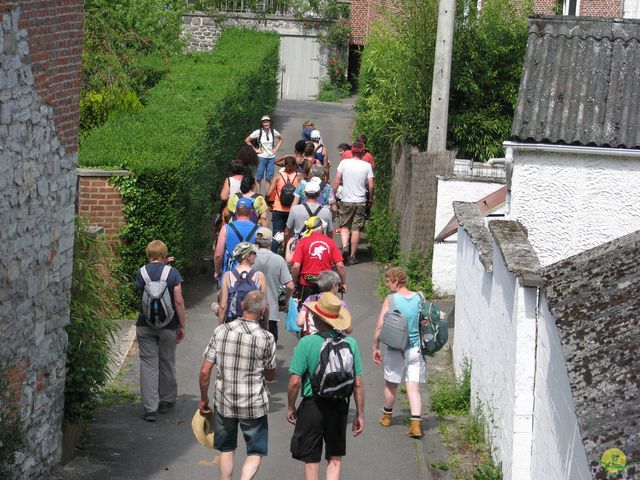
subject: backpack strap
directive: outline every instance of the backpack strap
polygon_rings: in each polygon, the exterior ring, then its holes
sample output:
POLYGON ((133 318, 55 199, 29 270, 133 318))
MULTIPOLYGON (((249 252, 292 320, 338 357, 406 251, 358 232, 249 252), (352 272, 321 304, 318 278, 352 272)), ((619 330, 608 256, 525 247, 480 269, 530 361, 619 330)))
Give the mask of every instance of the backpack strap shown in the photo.
POLYGON ((164 265, 161 275, 160 281, 167 282, 167 279, 169 275, 171 268, 170 266, 166 265, 164 265))
POLYGON ((303 205, 307 211, 310 217, 313 216, 311 209, 310 209, 306 203, 303 204, 303 205))
POLYGON ((388 311, 395 311, 395 304, 394 293, 392 293, 387 297, 388 301, 388 311))
POLYGON ((147 270, 146 271, 146 266, 142 266, 140 269, 140 272, 143 279, 145 283, 145 285, 151 282, 151 280, 147 270))
POLYGON ((241 242, 244 240, 242 236, 235 225, 232 224, 234 223, 227 223, 228 227, 235 233, 239 241, 241 242))
POLYGON ((245 238, 241 238, 241 242, 244 241, 248 241, 255 233, 259 227, 260 226, 256 223, 252 229, 245 238))

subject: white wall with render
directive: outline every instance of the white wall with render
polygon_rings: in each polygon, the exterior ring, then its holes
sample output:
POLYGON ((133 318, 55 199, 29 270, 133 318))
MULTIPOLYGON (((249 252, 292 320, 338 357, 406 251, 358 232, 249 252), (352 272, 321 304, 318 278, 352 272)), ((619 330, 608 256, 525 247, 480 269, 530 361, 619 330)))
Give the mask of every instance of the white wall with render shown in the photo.
POLYGON ((461 375, 465 357, 471 362, 471 394, 473 409, 480 408, 484 414, 496 461, 502 462, 505 480, 531 480, 546 479, 578 480, 592 478, 577 422, 563 353, 558 332, 543 295, 538 299, 537 288, 521 286, 513 274, 506 269, 501 253, 494 242, 493 271, 488 273, 480 261, 478 251, 465 230, 459 228, 458 241, 456 307, 456 325, 452 348, 456 374, 461 375))
POLYGON ((588 461, 578 425, 562 347, 554 318, 543 295, 540 302, 538 325, 535 390, 535 414, 533 426, 532 463, 532 479, 587 480, 592 479, 588 461))
POLYGON ((601 154, 594 153, 594 149, 582 147, 524 145, 505 142, 505 146, 512 148, 514 160, 510 216, 519 220, 528 230, 529 240, 537 254, 541 264, 545 266, 640 229, 640 151, 613 149, 597 149, 601 154))
MULTIPOLYGON (((475 181, 470 178, 463 180, 447 177, 438 177, 438 183, 435 234, 438 235, 454 215, 452 203, 456 201, 475 202, 504 186, 504 183, 481 181, 475 181)), ((434 290, 438 296, 449 296, 455 294, 456 284, 457 233, 442 242, 434 243, 432 271, 432 279, 434 290)), ((495 213, 502 213, 502 208, 495 213)))

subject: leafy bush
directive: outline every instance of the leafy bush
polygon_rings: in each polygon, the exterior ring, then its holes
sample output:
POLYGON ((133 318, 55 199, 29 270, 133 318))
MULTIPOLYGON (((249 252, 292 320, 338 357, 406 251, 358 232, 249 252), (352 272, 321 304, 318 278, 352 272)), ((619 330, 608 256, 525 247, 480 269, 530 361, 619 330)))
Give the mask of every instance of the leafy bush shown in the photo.
POLYGON ((350 88, 348 84, 336 85, 332 84, 330 80, 323 80, 320 85, 320 91, 318 95, 318 100, 325 102, 338 102, 341 100, 350 96, 350 88))
POLYGON ((86 221, 76 220, 71 297, 71 322, 66 328, 68 336, 67 361, 67 370, 65 386, 64 424, 86 423, 90 420, 96 407, 99 394, 109 380, 110 346, 117 328, 115 323, 108 316, 114 297, 112 289, 105 283, 103 268, 107 265, 108 253, 107 246, 89 234, 86 221))
POLYGON ((0 478, 10 480, 19 478, 20 469, 16 462, 16 454, 24 450, 25 442, 25 437, 22 430, 21 419, 19 409, 19 398, 13 387, 11 379, 12 373, 10 365, 14 364, 13 360, 0 363, 0 478))
POLYGON ((470 378, 471 370, 468 362, 463 369, 463 376, 458 382, 451 376, 440 374, 436 377, 435 384, 431 396, 431 409, 439 415, 467 415, 470 410, 470 401, 471 389, 470 378))
POLYGON ((207 243, 207 229, 211 208, 227 170, 227 166, 248 132, 261 116, 272 111, 277 101, 277 77, 279 37, 275 34, 236 29, 229 29, 222 34, 213 53, 190 54, 174 64, 169 74, 149 92, 147 106, 137 111, 124 113, 91 133, 83 142, 79 157, 79 164, 86 167, 123 168, 130 170, 132 175, 115 179, 124 201, 125 226, 121 229, 120 272, 129 290, 124 299, 133 300, 133 278, 138 267, 145 263, 145 246, 151 239, 162 239, 176 258, 176 267, 182 268, 201 253, 207 243))
POLYGON ((399 251, 399 232, 395 225, 398 225, 396 219, 386 204, 379 201, 372 207, 371 218, 366 224, 367 243, 373 257, 377 261, 387 263, 393 263, 398 259, 399 251))

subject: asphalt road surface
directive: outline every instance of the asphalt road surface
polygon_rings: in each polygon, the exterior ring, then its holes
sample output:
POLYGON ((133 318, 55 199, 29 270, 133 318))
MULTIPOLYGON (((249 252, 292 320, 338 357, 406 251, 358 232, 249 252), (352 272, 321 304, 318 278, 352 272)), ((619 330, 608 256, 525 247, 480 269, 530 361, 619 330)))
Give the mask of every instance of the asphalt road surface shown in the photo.
MULTIPOLYGON (((139 403, 115 406, 101 410, 92 426, 84 449, 68 470, 68 478, 111 480, 124 479, 209 480, 218 478, 217 452, 205 450, 193 437, 190 424, 199 399, 198 376, 203 351, 217 322, 209 310, 215 294, 210 270, 187 275, 183 288, 187 307, 186 340, 177 349, 177 368, 179 395, 176 407, 172 412, 158 416, 156 424, 141 420, 142 409, 139 403)), ((424 460, 426 440, 412 440, 404 435, 408 408, 399 394, 392 428, 385 429, 377 424, 382 404, 383 377, 381 368, 371 361, 373 330, 381 303, 377 294, 378 266, 367 259, 366 247, 361 247, 359 265, 347 267, 347 279, 350 289, 345 299, 349 304, 353 319, 353 334, 359 343, 363 361, 366 406, 364 432, 354 439, 348 432, 347 454, 344 459, 342 478, 357 480, 430 479, 424 460)), ((268 479, 304 478, 304 465, 290 457, 289 448, 293 428, 286 420, 288 367, 296 342, 296 338, 281 327, 277 355, 277 381, 268 385, 271 392, 269 420, 269 455, 263 459, 257 478, 268 479)), ((353 101, 337 104, 302 101, 281 101, 274 116, 274 126, 286 137, 283 152, 290 152, 302 129, 302 124, 307 118, 315 121, 329 150, 334 172, 337 161, 336 144, 350 140, 353 120, 353 101)), ((134 391, 138 391, 138 364, 135 345, 124 367, 123 380, 134 391)), ((244 441, 239 437, 234 478, 239 478, 241 465, 245 455, 244 441)), ((324 461, 320 470, 323 478, 325 469, 324 461)), ((350 420, 355 412, 352 401, 350 420)))

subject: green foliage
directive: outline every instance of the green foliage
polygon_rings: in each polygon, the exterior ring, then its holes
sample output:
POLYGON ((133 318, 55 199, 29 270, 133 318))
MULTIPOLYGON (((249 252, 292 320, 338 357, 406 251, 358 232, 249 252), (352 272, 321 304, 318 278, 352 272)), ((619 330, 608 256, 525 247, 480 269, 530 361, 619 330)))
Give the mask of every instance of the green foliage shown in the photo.
POLYGON ((139 107, 140 102, 144 103, 147 90, 157 83, 168 71, 166 63, 171 55, 180 53, 184 44, 180 37, 183 13, 188 9, 186 3, 179 0, 86 0, 84 4, 84 27, 83 80, 80 119, 81 134, 108 120, 112 113, 139 107))
POLYGON ((366 224, 367 243, 374 259, 379 262, 383 262, 389 264, 394 263, 398 260, 399 252, 399 232, 397 228, 397 218, 392 213, 385 202, 383 203, 379 201, 374 205, 371 212, 371 218, 366 224))
POLYGON ((20 467, 16 465, 16 454, 24 450, 25 442, 25 438, 20 420, 19 403, 19 398, 10 380, 12 376, 10 366, 15 362, 12 360, 9 362, 4 362, 0 363, 0 478, 10 480, 20 478, 20 467))
POLYGON ((470 410, 470 401, 471 389, 470 380, 471 370, 470 365, 466 363, 463 370, 462 378, 457 382, 453 376, 440 374, 436 377, 435 384, 431 396, 431 409, 439 415, 467 415, 470 410))
POLYGON ((91 133, 83 142, 79 157, 79 164, 86 167, 127 168, 133 175, 115 178, 125 204, 123 210, 127 224, 121 230, 122 246, 119 253, 122 262, 117 269, 128 289, 123 298, 131 302, 137 297, 133 291, 133 278, 139 266, 145 263, 145 247, 152 239, 161 239, 166 243, 178 269, 186 266, 205 249, 211 208, 227 170, 227 166, 248 132, 263 114, 272 113, 277 101, 277 77, 279 37, 275 34, 229 28, 220 38, 213 53, 189 54, 173 65, 169 74, 148 93, 148 106, 137 111, 124 113, 91 133))
POLYGON ((473 480, 503 480, 502 468, 501 464, 496 465, 493 461, 489 461, 480 464, 476 469, 473 474, 473 480))
MULTIPOLYGON (((508 136, 519 84, 527 36, 527 17, 531 6, 519 3, 517 9, 513 0, 487 0, 479 12, 473 0, 464 0, 457 3, 457 10, 454 43, 448 137, 449 148, 458 150, 459 156, 482 161, 502 153, 501 144, 508 136)), ((356 131, 366 133, 373 142, 366 146, 375 153, 377 168, 391 168, 385 164, 378 166, 378 158, 402 140, 421 149, 426 149, 438 6, 438 1, 401 0, 399 8, 406 15, 391 15, 387 24, 379 23, 374 26, 363 54, 359 81, 360 97, 357 106, 356 131)))
POLYGON ((65 403, 64 424, 86 423, 90 420, 97 405, 98 396, 108 381, 110 357, 110 345, 117 328, 116 324, 108 317, 114 297, 112 288, 105 283, 104 272, 109 256, 108 248, 89 233, 86 221, 78 220, 76 224, 71 295, 71 322, 66 328, 68 336, 67 361, 67 371, 65 385, 65 403))
POLYGON ((349 85, 345 84, 341 85, 335 85, 326 79, 321 82, 320 87, 320 91, 318 95, 318 100, 325 102, 338 102, 350 96, 350 89, 349 85))

